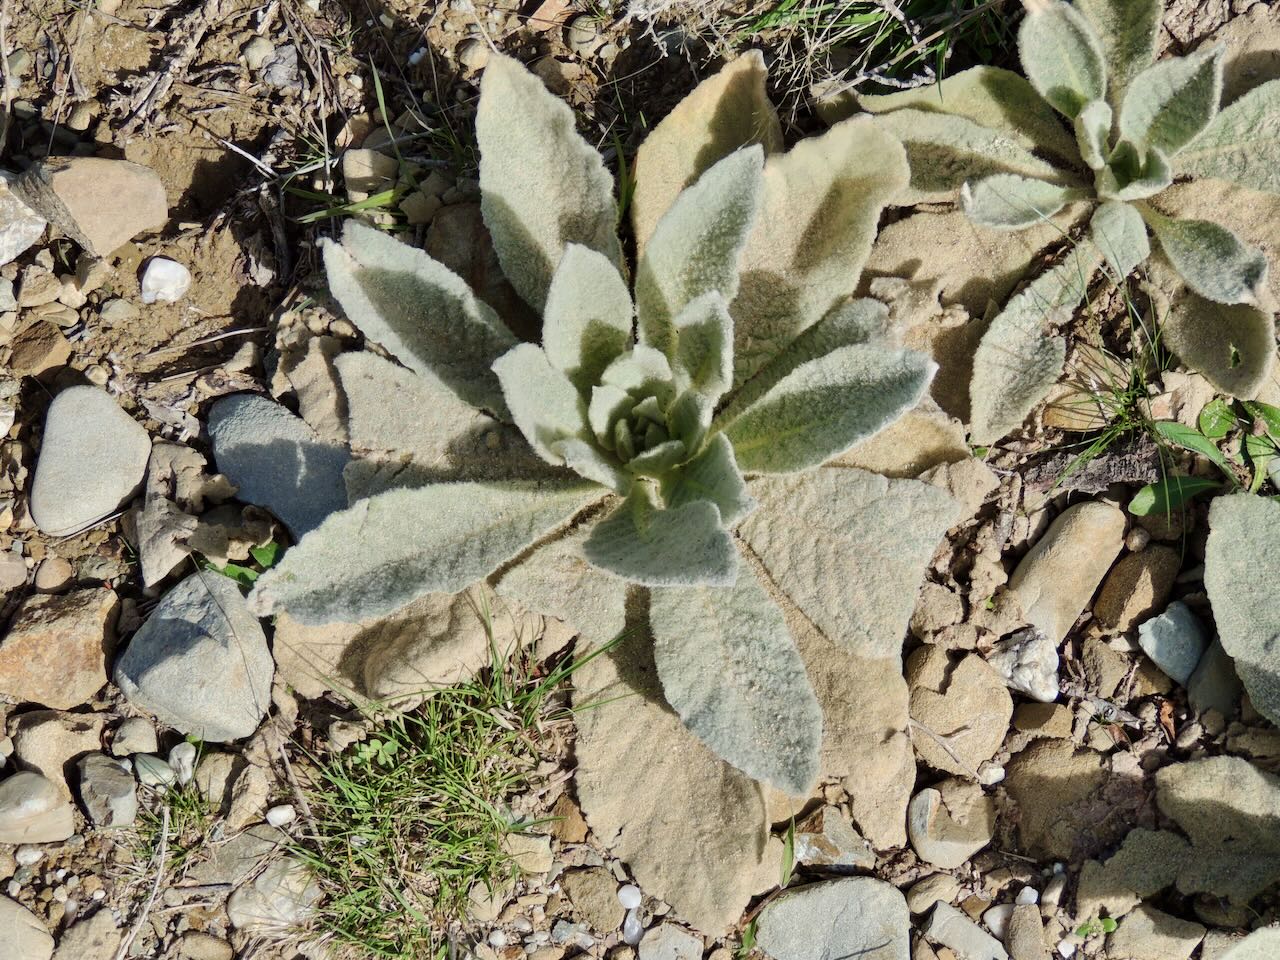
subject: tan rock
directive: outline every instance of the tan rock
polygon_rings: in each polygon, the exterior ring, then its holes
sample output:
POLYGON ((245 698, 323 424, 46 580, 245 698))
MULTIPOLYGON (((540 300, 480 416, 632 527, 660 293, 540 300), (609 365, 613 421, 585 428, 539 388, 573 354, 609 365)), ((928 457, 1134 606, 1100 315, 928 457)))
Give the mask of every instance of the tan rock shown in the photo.
POLYGON ((581 843, 585 841, 588 833, 588 826, 577 803, 567 794, 562 794, 557 800, 550 813, 552 820, 548 827, 552 835, 564 843, 581 843))
POLYGON ((158 175, 147 167, 127 161, 88 157, 47 158, 34 164, 13 185, 14 192, 35 211, 59 228, 93 256, 106 256, 141 232, 161 228, 168 220, 168 209, 163 185, 158 175))
POLYGON ((352 149, 345 152, 342 159, 342 172, 349 200, 354 202, 366 199, 371 195, 390 188, 398 174, 398 163, 395 158, 371 149, 352 149))
POLYGON ((1115 694, 1120 683, 1128 673, 1130 662, 1123 654, 1109 646, 1105 641, 1097 637, 1088 637, 1084 643, 1081 657, 1085 670, 1085 674, 1091 685, 1091 689, 1096 690, 1098 695, 1104 698, 1110 698, 1115 694))
POLYGON ((114 957, 124 934, 116 925, 112 910, 100 909, 86 919, 74 923, 63 932, 52 960, 87 960, 114 957))
POLYGON ((10 369, 13 374, 19 376, 37 376, 51 369, 65 366, 71 355, 71 346, 57 326, 42 320, 35 320, 16 335, 12 343, 10 369))
POLYGON ((1062 703, 1020 703, 1014 711, 1013 720, 1014 727, 1020 731, 1036 736, 1063 739, 1068 738, 1072 735, 1073 715, 1071 709, 1062 703))
POLYGON ((848 817, 837 808, 829 805, 818 809, 796 825, 794 837, 794 856, 797 863, 812 867, 847 869, 855 867, 869 870, 874 867, 876 857, 868 842, 853 828, 848 817))
POLYGON ((32 912, 8 897, 0 897, 0 930, 4 930, 6 952, 11 951, 16 960, 48 960, 53 954, 54 940, 42 921, 32 912))
POLYGON ((950 778, 917 794, 912 800, 908 812, 908 825, 912 846, 923 861, 944 869, 956 869, 991 841, 996 821, 995 803, 976 783, 956 778, 950 778))
POLYGON ((34 583, 36 590, 42 593, 56 593, 61 591, 74 580, 75 573, 71 563, 62 557, 47 556, 40 564, 37 569, 34 583))
POLYGON ((0 692, 17 699, 59 709, 75 708, 91 699, 107 682, 107 662, 115 643, 114 626, 118 604, 116 594, 109 589, 93 588, 58 596, 33 596, 24 601, 16 612, 8 631, 0 640, 0 692))
POLYGON ((524 874, 544 874, 550 871, 553 864, 550 837, 539 834, 512 833, 506 836, 502 844, 504 852, 524 874))
POLYGON ((571 903, 578 918, 587 924, 592 931, 601 934, 607 934, 619 929, 626 913, 617 896, 618 883, 609 871, 599 867, 566 871, 562 876, 560 882, 571 903))
POLYGON ((1014 909, 1008 921, 1004 938, 1005 946, 1012 960, 1050 960, 1050 950, 1044 935, 1044 928, 1038 907, 1033 904, 1018 904, 1014 909))
POLYGON ((1156 831, 1139 828, 1130 832, 1117 852, 1104 862, 1094 860, 1086 861, 1081 871, 1077 893, 1075 917, 1079 922, 1103 915, 1117 919, 1128 913, 1145 898, 1151 897, 1174 884, 1188 857, 1190 846, 1186 840, 1171 831, 1156 831))
POLYGON ((1095 616, 1103 623, 1119 632, 1126 632, 1164 608, 1181 565, 1181 554, 1171 547, 1151 546, 1122 558, 1105 578, 1093 609, 1095 616))
POLYGON ((936 902, 951 903, 960 895, 961 883, 956 877, 943 873, 938 873, 924 878, 914 884, 906 894, 909 911, 914 914, 922 914, 928 912, 936 902))
POLYGON ((964 605, 960 597, 946 586, 927 580, 922 586, 918 600, 910 622, 910 628, 913 635, 921 639, 926 639, 934 633, 961 621, 964 616, 964 605))
POLYGON ((11 776, 0 783, 0 843, 17 844, 59 842, 65 840, 75 832, 74 812, 68 798, 59 795, 58 787, 47 778, 35 773, 23 771, 11 776))
POLYGON ((69 713, 52 710, 39 710, 20 714, 9 719, 8 732, 14 744, 14 757, 19 767, 39 773, 51 781, 66 799, 72 799, 73 795, 66 778, 76 761, 86 754, 100 750, 106 715, 69 713))
POLYGON ((1084 845, 1082 839, 1096 833, 1101 837, 1095 812, 1085 805, 1107 779, 1103 758, 1092 750, 1077 751, 1070 740, 1043 740, 1032 744, 1013 758, 1007 766, 1006 790, 1018 807, 1018 832, 1024 852, 1036 858, 1070 860, 1084 845))
POLYGON ((1144 905, 1121 920, 1118 929, 1108 938, 1108 956, 1117 960, 1187 960, 1204 937, 1207 928, 1199 924, 1178 919, 1149 906, 1144 905))
POLYGON ((1060 643, 1089 602, 1122 547, 1125 529, 1125 516, 1117 507, 1097 501, 1071 506, 1057 517, 1043 536, 1021 561, 1009 580, 1009 591, 1016 597, 1028 622, 1039 628, 1055 645, 1060 643))
POLYGON ((961 505, 961 519, 968 520, 975 515, 989 496, 1000 486, 999 477, 980 461, 972 457, 931 468, 920 475, 919 479, 944 489, 961 505))
POLYGON ((926 645, 914 651, 907 661, 907 679, 910 686, 910 715, 913 722, 912 739, 916 751, 922 760, 936 769, 977 780, 977 767, 984 761, 991 759, 1002 744, 1013 710, 1012 699, 1003 679, 978 654, 968 654, 953 666, 945 648, 926 645))

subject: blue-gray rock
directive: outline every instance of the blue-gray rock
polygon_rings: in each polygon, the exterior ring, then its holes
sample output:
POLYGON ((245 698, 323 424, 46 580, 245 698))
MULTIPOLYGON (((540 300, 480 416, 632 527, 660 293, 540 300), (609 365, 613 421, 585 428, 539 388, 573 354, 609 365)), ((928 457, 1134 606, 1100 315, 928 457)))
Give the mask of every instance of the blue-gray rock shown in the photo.
POLYGON ((1187 683, 1188 697, 1191 705, 1197 714, 1213 709, 1229 719, 1234 716, 1242 693, 1242 683, 1236 671, 1234 662, 1216 638, 1207 650, 1187 683))
POLYGON ((112 513, 141 487, 152 444, 146 430, 123 411, 108 393, 93 386, 77 386, 62 391, 49 407, 30 499, 31 515, 37 526, 48 536, 63 536, 75 533, 112 513))
POLYGON ((253 734, 269 706, 274 665, 261 624, 250 611, 238 587, 232 580, 210 571, 200 571, 188 577, 167 593, 116 663, 114 680, 131 703, 181 732, 212 742, 226 742, 253 734))
POLYGON ((330 513, 347 508, 347 497, 342 473, 350 458, 345 448, 324 441, 301 419, 276 402, 253 394, 237 394, 217 401, 209 412, 208 425, 217 468, 239 488, 238 499, 271 510, 297 539, 320 524, 330 513))
POLYGON ((85 809, 94 825, 103 828, 120 828, 132 826, 136 818, 138 807, 134 777, 118 762, 98 752, 84 757, 78 763, 80 778, 80 796, 85 809))
POLYGON ((1199 620, 1185 603, 1177 600, 1168 606, 1165 611, 1139 625, 1139 643, 1144 652, 1163 672, 1180 684, 1186 685, 1209 645, 1209 638, 1199 620))
POLYGON ((857 877, 818 883, 781 896, 761 910, 757 930, 757 946, 776 960, 826 960, 833 957, 857 957, 861 960, 910 960, 910 917, 905 898, 895 887, 873 878, 857 877))

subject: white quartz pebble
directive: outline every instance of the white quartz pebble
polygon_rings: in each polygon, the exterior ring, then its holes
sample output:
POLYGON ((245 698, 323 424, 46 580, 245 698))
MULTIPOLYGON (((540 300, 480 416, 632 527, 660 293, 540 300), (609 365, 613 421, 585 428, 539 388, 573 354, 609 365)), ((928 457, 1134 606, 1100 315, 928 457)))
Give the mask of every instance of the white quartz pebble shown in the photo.
POLYGON ((162 257, 154 257, 148 261, 143 273, 141 284, 141 296, 144 303, 152 304, 158 301, 171 303, 179 300, 187 293, 192 281, 191 274, 185 266, 173 260, 162 257))

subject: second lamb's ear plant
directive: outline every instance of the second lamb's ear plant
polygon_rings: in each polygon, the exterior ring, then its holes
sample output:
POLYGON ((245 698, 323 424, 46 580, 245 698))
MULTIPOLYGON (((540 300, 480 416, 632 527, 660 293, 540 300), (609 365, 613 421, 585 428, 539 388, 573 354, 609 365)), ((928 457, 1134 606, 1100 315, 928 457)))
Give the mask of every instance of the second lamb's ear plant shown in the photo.
MULTIPOLYGON (((469 410, 456 421, 396 405, 399 394, 387 388, 391 416, 431 425, 427 457, 394 489, 357 499, 300 541, 258 581, 253 600, 260 614, 282 611, 305 623, 360 620, 389 613, 428 592, 454 592, 483 579, 535 609, 568 620, 592 643, 612 639, 632 606, 643 609, 665 698, 691 732, 733 766, 790 794, 805 794, 818 776, 823 716, 776 595, 784 597, 846 648, 865 656, 898 657, 917 584, 935 543, 954 519, 954 502, 937 488, 824 465, 919 403, 935 370, 929 358, 885 341, 885 308, 874 301, 850 301, 884 206, 908 183, 902 144, 867 118, 854 118, 783 154, 758 54, 736 61, 693 93, 640 149, 632 213, 640 254, 632 270, 622 259, 610 179, 599 156, 575 133, 572 113, 516 61, 494 55, 485 72, 477 118, 482 210, 505 274, 543 318, 542 344, 520 343, 463 281, 423 253, 352 221, 324 253, 331 289, 353 322, 419 377, 413 396, 441 395, 432 407, 469 410), (476 431, 508 438, 520 437, 497 481, 457 453, 476 431), (893 538, 893 554, 868 563, 867 548, 893 538)), ((338 366, 340 375, 385 367, 388 385, 405 372, 379 360, 338 366)), ((404 444, 373 439, 365 447, 401 452, 404 444)), ((360 467, 354 463, 348 484, 358 496, 360 467)))
MULTIPOLYGON (((1187 287, 1163 321, 1163 342, 1225 393, 1252 398, 1271 374, 1275 353, 1266 256, 1217 223, 1168 216, 1159 208, 1159 194, 1179 176, 1210 177, 1280 194, 1280 150, 1272 130, 1280 123, 1280 81, 1267 82, 1221 110, 1224 50, 1220 46, 1155 61, 1156 38, 1164 0, 1024 0, 1027 12, 1019 33, 1019 53, 1026 79, 996 68, 978 67, 950 78, 937 88, 861 98, 860 105, 905 143, 913 172, 906 202, 958 196, 972 222, 1001 231, 1028 228, 1081 201, 1096 203, 1088 231, 1090 251, 1070 257, 1072 271, 1084 270, 1086 283, 1072 284, 1070 303, 1051 296, 1038 328, 1043 335, 1083 298, 1089 274, 1102 263, 1120 281, 1151 255, 1152 243, 1187 287)), ((1030 330, 1023 293, 1007 308, 1018 315, 994 322, 975 361, 973 436, 978 443, 992 443, 1022 422, 1062 370, 1030 330)))

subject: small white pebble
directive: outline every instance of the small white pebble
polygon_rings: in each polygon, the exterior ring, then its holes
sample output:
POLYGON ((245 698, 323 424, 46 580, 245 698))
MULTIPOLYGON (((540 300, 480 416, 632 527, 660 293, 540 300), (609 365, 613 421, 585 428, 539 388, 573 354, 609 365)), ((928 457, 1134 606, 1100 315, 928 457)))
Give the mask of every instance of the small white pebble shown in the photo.
POLYGON ((79 902, 73 898, 70 898, 65 901, 64 908, 64 919, 74 919, 79 909, 79 902))
POLYGON ((93 892, 91 896, 94 901, 102 901, 105 897, 105 890, 99 888, 93 892))
POLYGON ((512 923, 513 927, 519 932, 523 934, 527 934, 533 932, 533 923, 527 918, 522 916, 516 918, 512 923))
POLYGON ((500 929, 493 929, 488 936, 488 943, 495 948, 501 948, 506 946, 508 941, 507 935, 500 929))
POLYGON ((270 808, 266 813, 266 820, 268 824, 274 827, 279 828, 294 821, 296 817, 296 811, 292 804, 283 804, 270 808))
POLYGON ((1077 948, 1077 944, 1068 939, 1063 939, 1057 946, 1057 951, 1064 960, 1069 960, 1075 955, 1077 948))
POLYGON ((407 61, 410 66, 415 66, 425 58, 426 54, 426 48, 419 48, 415 50, 408 56, 407 61))
POLYGON ((1038 903, 1039 899, 1038 891, 1034 887, 1026 886, 1020 890, 1015 899, 1016 904, 1021 905, 1033 905, 1038 903))
POLYGON ((193 744, 184 741, 171 748, 168 757, 168 762, 175 775, 176 780, 179 785, 185 785, 191 782, 193 778, 197 751, 193 744))
POLYGON ((153 257, 148 262, 143 274, 141 285, 141 298, 145 304, 152 304, 158 301, 172 303, 182 298, 190 288, 192 280, 190 272, 184 265, 165 257, 153 257))
POLYGON ((56 880, 60 882, 65 879, 68 874, 68 870, 65 868, 58 868, 53 874, 56 880))
POLYGON ((985 911, 982 915, 982 919, 990 931, 999 939, 1003 941, 1009 920, 1015 908, 1015 904, 998 904, 985 911))
POLYGON ((13 880, 10 880, 7 885, 6 890, 9 897, 16 899, 20 894, 22 889, 20 884, 13 880))
POLYGON ((625 909, 632 910, 641 906, 642 896, 641 890, 635 884, 626 884, 618 888, 617 897, 619 902, 625 909))
POLYGON ((37 847, 30 845, 23 845, 18 847, 15 853, 15 861, 20 866, 29 866, 39 862, 43 857, 43 851, 37 847))
POLYGON ((645 933, 643 925, 640 920, 638 910, 632 907, 627 913, 622 926, 622 934, 624 942, 632 946, 639 944, 645 933))

